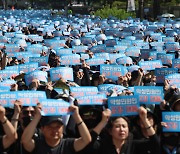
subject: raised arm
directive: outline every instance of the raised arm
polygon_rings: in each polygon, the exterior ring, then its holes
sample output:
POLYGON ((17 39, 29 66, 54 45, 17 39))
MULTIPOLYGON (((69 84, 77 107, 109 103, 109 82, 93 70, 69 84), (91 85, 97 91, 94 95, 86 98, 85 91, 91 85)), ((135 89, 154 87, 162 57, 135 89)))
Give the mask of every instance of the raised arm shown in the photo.
POLYGON ((76 152, 81 150, 91 142, 91 136, 88 129, 82 119, 79 114, 79 110, 77 106, 71 105, 69 109, 69 110, 73 112, 73 117, 76 123, 80 134, 80 138, 75 139, 74 144, 74 148, 76 152))
POLYGON ((35 112, 36 112, 34 117, 32 121, 29 124, 24 130, 23 134, 22 135, 21 141, 24 147, 28 152, 32 152, 33 151, 35 147, 35 143, 33 139, 33 136, 35 132, 37 126, 41 118, 41 114, 40 112, 41 110, 39 106, 37 106, 35 112))
POLYGON ((4 149, 8 148, 17 138, 17 134, 14 128, 10 122, 5 115, 5 108, 1 106, 0 107, 0 120, 4 130, 5 134, 3 137, 3 145, 4 149))
POLYGON ((103 128, 104 128, 108 121, 111 115, 111 110, 109 109, 105 109, 102 113, 102 119, 99 123, 93 130, 95 132, 99 135, 101 132, 103 128))
POLYGON ((11 119, 11 124, 14 126, 15 130, 16 131, 17 131, 18 121, 19 121, 19 117, 21 110, 21 102, 17 100, 16 100, 14 104, 14 113, 11 119))
POLYGON ((143 124, 146 129, 148 137, 149 136, 153 136, 155 133, 155 131, 153 127, 150 123, 147 117, 147 111, 144 107, 140 107, 139 110, 139 115, 141 120, 143 124))

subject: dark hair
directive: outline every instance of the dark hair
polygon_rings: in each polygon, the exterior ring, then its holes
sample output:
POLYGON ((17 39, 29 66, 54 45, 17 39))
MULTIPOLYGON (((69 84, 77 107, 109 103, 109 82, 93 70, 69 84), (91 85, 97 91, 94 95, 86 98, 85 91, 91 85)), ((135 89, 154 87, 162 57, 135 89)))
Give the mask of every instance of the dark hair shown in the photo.
POLYGON ((116 117, 111 117, 108 122, 106 126, 107 131, 108 130, 111 130, 113 126, 113 122, 117 119, 121 118, 125 120, 127 122, 129 130, 130 130, 131 127, 129 118, 124 116, 120 116, 116 117))

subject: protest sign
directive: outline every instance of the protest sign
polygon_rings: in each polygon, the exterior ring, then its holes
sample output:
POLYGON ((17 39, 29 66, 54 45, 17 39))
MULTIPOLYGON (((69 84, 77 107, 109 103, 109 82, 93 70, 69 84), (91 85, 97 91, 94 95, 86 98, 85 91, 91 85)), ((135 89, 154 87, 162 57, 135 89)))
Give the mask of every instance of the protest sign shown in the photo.
POLYGON ((128 56, 135 57, 139 57, 140 55, 140 48, 138 47, 128 47, 125 52, 125 55, 128 56))
POLYGON ((29 62, 38 62, 38 66, 42 66, 47 65, 48 61, 48 57, 43 56, 41 57, 29 57, 29 62))
POLYGON ((97 87, 91 86, 83 86, 79 87, 70 87, 70 92, 72 96, 76 98, 85 96, 90 95, 95 95, 99 92, 98 91, 97 87))
POLYGON ((46 95, 45 91, 33 91, 27 90, 29 91, 17 91, 17 97, 20 102, 21 100, 22 106, 36 106, 38 102, 39 104, 41 98, 42 99, 46 99, 46 95))
POLYGON ((139 98, 139 102, 142 104, 160 104, 161 101, 163 101, 164 97, 163 87, 155 86, 135 86, 134 89, 134 94, 138 96, 139 98))
POLYGON ((106 51, 106 47, 103 43, 102 45, 98 45, 94 46, 90 49, 93 53, 105 52, 106 51))
POLYGON ((61 65, 79 65, 80 63, 80 55, 76 54, 66 54, 68 55, 63 55, 60 57, 61 65))
POLYGON ((67 102, 63 100, 49 99, 44 99, 40 100, 40 101, 42 105, 42 109, 41 114, 44 116, 52 116, 61 115, 65 115, 70 114, 69 108, 70 104, 67 102))
POLYGON ((155 70, 155 68, 161 68, 162 66, 162 61, 160 60, 154 60, 152 61, 141 61, 139 62, 139 66, 144 70, 155 70))
POLYGON ((167 75, 171 74, 178 73, 178 69, 176 68, 156 68, 155 71, 156 79, 156 83, 164 83, 165 77, 167 75))
POLYGON ((0 78, 5 79, 16 76, 19 74, 19 70, 10 70, 6 69, 8 70, 4 69, 6 70, 0 70, 0 78))
POLYGON ((80 97, 77 98, 78 105, 104 105, 106 100, 106 95, 104 94, 97 94, 95 95, 88 95, 80 97))
POLYGON ((163 127, 163 132, 180 132, 180 112, 162 112, 162 122, 165 122, 167 126, 168 127, 163 127))
POLYGON ((112 116, 125 116, 138 115, 138 111, 139 105, 138 97, 134 95, 135 96, 126 96, 110 97, 108 99, 108 107, 111 111, 112 112, 112 116))
POLYGON ((37 67, 38 69, 38 63, 36 62, 32 62, 30 63, 20 64, 19 67, 19 71, 21 72, 28 73, 35 70, 37 67))
POLYGON ((85 53, 86 51, 87 49, 88 51, 88 46, 73 46, 72 51, 73 49, 73 53, 85 53))
POLYGON ((13 107, 14 106, 14 102, 18 99, 17 94, 16 92, 1 92, 0 95, 0 104, 5 107, 13 107))
POLYGON ((90 66, 95 66, 100 65, 105 63, 106 59, 104 58, 98 57, 96 58, 97 57, 89 59, 86 60, 86 64, 88 64, 90 66))
POLYGON ((180 83, 180 74, 176 73, 172 74, 170 74, 166 76, 165 75, 165 79, 169 80, 170 85, 173 85, 179 88, 180 86, 179 87, 180 83))
POLYGON ((18 44, 7 44, 5 45, 6 47, 5 51, 8 52, 19 52, 20 50, 20 48, 18 44))
POLYGON ((171 65, 172 63, 172 59, 176 57, 172 54, 161 53, 157 53, 157 59, 162 61, 162 64, 166 64, 171 65))
POLYGON ((64 78, 62 79, 73 81, 73 72, 72 68, 68 67, 57 67, 55 68, 51 68, 50 71, 50 75, 51 81, 57 81, 61 78, 64 78))
POLYGON ((59 56, 67 54, 72 54, 72 49, 70 48, 64 48, 61 47, 53 49, 56 51, 56 55, 59 56))
POLYGON ((47 82, 47 72, 35 70, 36 71, 30 72, 29 73, 25 75, 25 82, 27 86, 29 86, 33 79, 38 79, 38 80, 43 82, 47 82))
POLYGON ((172 59, 172 66, 173 68, 177 68, 180 69, 180 59, 172 59))
POLYGON ((100 73, 101 75, 105 75, 107 78, 111 78, 112 79, 117 80, 119 76, 124 76, 127 72, 127 68, 123 66, 119 65, 109 65, 104 64, 100 65, 100 73))

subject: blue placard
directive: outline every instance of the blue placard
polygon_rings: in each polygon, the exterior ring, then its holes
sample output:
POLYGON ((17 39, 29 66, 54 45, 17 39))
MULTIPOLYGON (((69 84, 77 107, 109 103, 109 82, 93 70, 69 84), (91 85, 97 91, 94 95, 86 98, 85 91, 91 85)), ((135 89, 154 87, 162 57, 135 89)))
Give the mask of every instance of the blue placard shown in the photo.
POLYGON ((38 63, 34 62, 30 63, 28 63, 17 65, 19 66, 19 70, 21 73, 21 71, 25 73, 28 73, 35 70, 37 67, 38 69, 38 63))
POLYGON ((19 65, 14 65, 12 66, 7 66, 6 65, 5 70, 17 70, 19 73, 19 65))
POLYGON ((105 75, 107 78, 111 78, 112 79, 117 80, 119 76, 124 76, 127 72, 127 68, 123 66, 119 65, 110 65, 102 64, 104 65, 100 65, 100 73, 101 75, 105 75))
POLYGON ((160 104, 161 101, 163 101, 164 97, 163 87, 153 86, 135 86, 134 89, 134 93, 136 96, 137 94, 139 98, 139 102, 142 104, 160 104))
POLYGON ((127 56, 135 57, 139 57, 140 55, 140 48, 138 47, 130 47, 126 49, 125 54, 127 56))
POLYGON ((92 37, 81 37, 81 42, 83 45, 87 45, 92 43, 92 37))
POLYGON ((29 36, 28 34, 28 38, 34 41, 37 41, 42 42, 43 40, 43 36, 35 35, 34 34, 30 34, 29 36))
POLYGON ((50 69, 50 75, 51 81, 57 81, 61 78, 64 78, 62 79, 73 81, 73 72, 72 68, 68 67, 58 67, 50 69))
MULTIPOLYGON (((15 57, 19 60, 23 59, 21 58, 25 59, 26 62, 30 60, 28 59, 30 58, 26 59, 28 57, 32 57, 30 56, 34 57, 36 56, 29 52, 16 52, 18 53, 14 53, 14 57, 15 57)), ((40 56, 40 55, 39 54, 39 56, 40 56)))
POLYGON ((163 127, 163 132, 180 132, 180 112, 162 112, 162 122, 165 122, 167 125, 167 127, 163 127))
POLYGON ((80 63, 80 55, 76 54, 69 54, 67 55, 63 55, 60 57, 61 61, 61 65, 79 65, 80 63))
POLYGON ((42 45, 38 44, 34 44, 32 45, 31 45, 27 47, 27 51, 34 53, 39 53, 40 54, 41 53, 43 49, 42 45))
POLYGON ((11 85, 16 83, 16 81, 11 79, 7 79, 0 82, 0 87, 8 87, 10 90, 10 87, 11 85))
POLYGON ((69 109, 70 104, 67 102, 63 100, 47 99, 43 99, 40 101, 42 105, 42 109, 41 114, 44 116, 50 116, 61 115, 65 115, 70 114, 69 109))
POLYGON ((17 97, 20 102, 21 100, 22 106, 36 106, 37 104, 38 103, 39 103, 41 99, 45 99, 47 98, 46 95, 45 91, 17 91, 17 97))
POLYGON ((160 47, 164 46, 164 42, 151 42, 150 45, 153 46, 157 47, 158 46, 162 46, 160 47))
POLYGON ((124 46, 119 44, 119 42, 117 46, 116 44, 114 47, 116 51, 125 51, 126 50, 128 46, 124 45, 124 46))
POLYGON ((169 51, 178 51, 180 47, 178 42, 172 42, 170 43, 166 43, 165 46, 166 50, 169 51))
POLYGON ((42 66, 47 65, 48 61, 48 57, 47 57, 41 56, 43 57, 29 57, 29 62, 38 62, 38 66, 42 66))
POLYGON ((8 52, 19 52, 20 50, 20 48, 18 44, 6 44, 6 48, 5 51, 8 52))
POLYGON ((174 37, 164 37, 163 36, 162 41, 166 43, 170 42, 174 42, 175 41, 174 37))
POLYGON ((13 76, 17 76, 19 73, 19 71, 17 70, 0 70, 0 78, 5 79, 9 78, 13 76))
POLYGON ((72 48, 55 48, 54 50, 56 51, 56 55, 59 56, 67 54, 72 54, 72 48))
POLYGON ((116 59, 121 57, 125 57, 126 55, 123 53, 115 53, 113 54, 109 54, 109 58, 112 64, 115 63, 116 63, 116 59))
POLYGON ((99 94, 95 95, 88 95, 90 96, 87 95, 82 97, 78 97, 77 99, 78 105, 104 105, 106 101, 106 95, 104 94, 99 94))
POLYGON ((157 53, 157 59, 161 60, 162 62, 162 64, 166 64, 171 65, 172 63, 172 59, 175 58, 175 55, 171 54, 159 53, 157 53))
POLYGON ((138 115, 138 111, 139 105, 138 97, 134 95, 135 96, 126 96, 110 97, 108 99, 108 107, 111 111, 112 112, 112 116, 123 116, 138 115))
POLYGON ((73 53, 84 53, 88 50, 88 46, 73 46, 72 50, 73 48, 73 53))
POLYGON ((106 47, 103 43, 102 45, 93 46, 90 50, 94 53, 105 52, 106 51, 106 47))
POLYGON ((178 69, 176 68, 156 68, 155 71, 156 79, 156 83, 164 83, 165 77, 167 75, 171 74, 178 73, 178 69))
POLYGON ((180 59, 173 59, 172 62, 172 67, 175 68, 179 68, 180 70, 180 59))
POLYGON ((133 64, 133 62, 131 58, 126 56, 122 57, 116 59, 116 62, 119 66, 121 64, 122 65, 129 64, 133 64))
MULTIPOLYGON (((156 50, 154 49, 140 49, 141 57, 143 59, 148 59, 150 55, 150 52, 156 52, 156 50)), ((155 57, 155 59, 156 59, 156 58, 155 57)))
POLYGON ((84 59, 89 59, 89 55, 87 54, 80 53, 82 54, 80 54, 81 58, 81 59, 86 60, 84 59))
POLYGON ((106 47, 106 52, 109 53, 114 53, 116 51, 114 47, 106 47))
POLYGON ((105 45, 108 47, 114 47, 114 45, 117 45, 117 40, 115 39, 109 39, 105 41, 105 45))
POLYGON ((47 72, 35 70, 36 71, 30 72, 29 73, 25 75, 25 81, 27 86, 29 86, 29 85, 32 81, 34 79, 38 79, 38 80, 43 82, 47 82, 47 78, 48 78, 47 76, 47 72))
POLYGON ((85 96, 90 95, 95 95, 99 92, 98 91, 97 87, 91 86, 85 86, 81 87, 70 87, 71 96, 72 94, 74 98, 75 97, 76 98, 85 96))
POLYGON ((0 104, 5 107, 13 107, 14 106, 14 102, 18 99, 17 94, 16 92, 1 92, 0 95, 0 104))
POLYGON ((0 93, 3 92, 10 92, 10 88, 5 86, 2 86, 0 83, 0 93))
POLYGON ((155 68, 161 68, 162 66, 162 61, 160 60, 154 60, 152 61, 141 61, 139 62, 139 66, 144 70, 155 70, 155 68))
POLYGON ((99 57, 105 59, 105 60, 109 60, 109 53, 95 53, 95 57, 99 57))
POLYGON ((103 63, 107 60, 103 58, 90 58, 92 59, 87 59, 86 62, 89 66, 95 66, 103 64, 105 64, 103 63))
POLYGON ((169 80, 170 85, 176 85, 177 86, 180 82, 180 74, 176 73, 175 73, 173 74, 172 74, 165 76, 165 79, 169 80))
POLYGON ((98 91, 101 92, 107 92, 107 89, 112 86, 114 85, 112 84, 100 84, 102 85, 98 85, 98 91))

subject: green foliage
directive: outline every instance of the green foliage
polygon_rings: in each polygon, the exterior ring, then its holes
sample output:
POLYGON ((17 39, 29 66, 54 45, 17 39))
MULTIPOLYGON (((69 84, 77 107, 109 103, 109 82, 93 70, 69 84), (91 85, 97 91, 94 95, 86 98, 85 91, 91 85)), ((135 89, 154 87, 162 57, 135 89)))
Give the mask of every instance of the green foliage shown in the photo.
POLYGON ((131 17, 135 17, 135 12, 127 12, 123 9, 118 9, 117 7, 113 7, 111 8, 107 6, 102 9, 100 9, 95 12, 95 16, 100 16, 102 18, 107 18, 111 16, 115 17, 119 19, 126 19, 131 16, 131 17))

